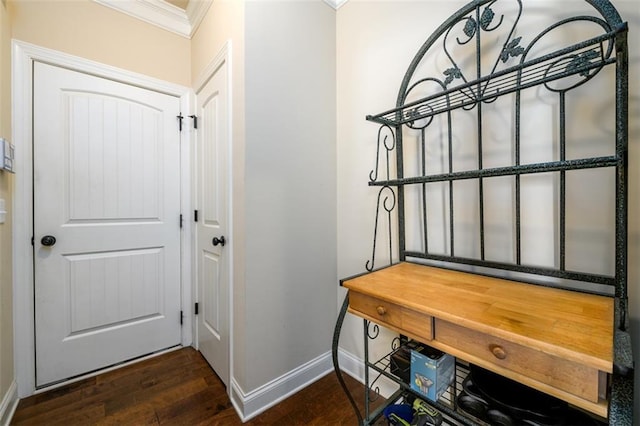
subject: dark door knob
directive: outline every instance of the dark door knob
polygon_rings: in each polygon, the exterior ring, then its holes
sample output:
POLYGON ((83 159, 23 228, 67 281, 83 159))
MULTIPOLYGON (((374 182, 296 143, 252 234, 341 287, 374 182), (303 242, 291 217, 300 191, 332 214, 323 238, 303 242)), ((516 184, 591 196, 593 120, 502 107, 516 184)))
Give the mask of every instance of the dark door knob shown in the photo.
POLYGON ((41 243, 44 246, 51 246, 55 245, 56 241, 56 239, 55 237, 50 235, 47 235, 43 237, 42 236, 41 243))
POLYGON ((224 236, 219 237, 221 238, 215 237, 213 238, 212 243, 215 246, 219 245, 224 246, 226 242, 224 236))

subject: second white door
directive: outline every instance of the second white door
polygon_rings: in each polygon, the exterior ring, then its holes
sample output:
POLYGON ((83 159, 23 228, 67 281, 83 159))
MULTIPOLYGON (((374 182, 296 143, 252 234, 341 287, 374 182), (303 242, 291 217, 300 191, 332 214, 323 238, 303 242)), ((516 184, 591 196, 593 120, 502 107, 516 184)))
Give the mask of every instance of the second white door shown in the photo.
POLYGON ((228 99, 227 81, 228 75, 228 64, 225 60, 214 72, 212 76, 197 94, 197 115, 198 123, 197 134, 196 199, 198 214, 198 220, 196 224, 197 244, 196 251, 198 299, 199 309, 197 320, 198 348, 223 382, 228 386, 229 374, 229 253, 228 214, 228 183, 227 179, 229 158, 228 99))

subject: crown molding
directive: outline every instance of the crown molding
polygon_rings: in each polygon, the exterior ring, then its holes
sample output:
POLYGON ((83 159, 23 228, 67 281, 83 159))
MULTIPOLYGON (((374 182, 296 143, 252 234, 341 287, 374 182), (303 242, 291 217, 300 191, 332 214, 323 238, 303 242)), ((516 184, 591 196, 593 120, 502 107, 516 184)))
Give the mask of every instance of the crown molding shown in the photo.
POLYGON ((347 2, 349 0, 323 0, 324 2, 336 10, 337 10, 347 2))
POLYGON ((187 7, 186 11, 188 19, 191 24, 191 32, 189 38, 195 33, 205 16, 210 7, 214 0, 190 0, 187 7))
POLYGON ((94 2, 121 12, 184 37, 191 38, 204 18, 213 0, 190 0, 186 11, 163 0, 93 0, 94 2))

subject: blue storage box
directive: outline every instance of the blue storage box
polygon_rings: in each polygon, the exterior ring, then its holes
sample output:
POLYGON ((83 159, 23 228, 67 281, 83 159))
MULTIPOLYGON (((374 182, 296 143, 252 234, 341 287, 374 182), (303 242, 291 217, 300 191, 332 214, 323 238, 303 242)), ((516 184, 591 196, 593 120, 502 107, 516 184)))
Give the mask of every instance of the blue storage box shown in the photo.
POLYGON ((410 384, 411 388, 430 400, 435 401, 441 397, 446 391, 453 381, 455 376, 455 357, 437 350, 428 346, 423 347, 411 350, 411 363, 410 384))

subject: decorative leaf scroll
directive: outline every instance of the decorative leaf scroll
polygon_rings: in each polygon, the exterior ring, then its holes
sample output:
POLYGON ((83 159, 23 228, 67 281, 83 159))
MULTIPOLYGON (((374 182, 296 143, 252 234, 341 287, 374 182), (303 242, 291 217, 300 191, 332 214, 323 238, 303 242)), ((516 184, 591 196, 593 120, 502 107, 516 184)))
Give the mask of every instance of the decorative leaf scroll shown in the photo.
MULTIPOLYGON (((491 31, 496 28, 489 28, 494 19, 495 14, 491 8, 487 6, 484 10, 480 18, 479 26, 482 30, 487 31, 491 31)), ((478 29, 478 24, 473 17, 468 17, 463 31, 466 36, 470 38, 473 37, 478 29)), ((499 26, 499 22, 497 26, 499 26)))
MULTIPOLYGON (((583 68, 585 68, 590 64, 592 59, 597 59, 599 56, 598 52, 591 50, 582 53, 578 55, 568 64, 566 68, 567 72, 575 72, 583 68)), ((585 77, 589 77, 589 69, 583 69, 579 74, 585 77)))
POLYGON ((471 17, 470 16, 467 20, 467 21, 463 30, 466 36, 470 38, 473 37, 477 30, 477 24, 475 20, 471 17))
POLYGON ((408 119, 410 123, 413 123, 415 120, 420 118, 420 113, 418 108, 415 108, 410 110, 405 113, 405 118, 407 121, 408 119))
POLYGON ((500 59, 505 63, 508 61, 509 57, 515 57, 524 54, 524 48, 518 45, 521 41, 521 37, 517 37, 509 42, 505 47, 500 55, 500 59))
POLYGON ((444 76, 445 74, 446 78, 444 82, 445 87, 451 83, 454 79, 463 77, 462 76, 462 74, 459 68, 455 67, 448 69, 444 71, 444 76))
POLYGON ((489 26, 493 20, 493 19, 495 15, 492 9, 488 7, 483 11, 481 18, 480 19, 480 27, 485 31, 489 30, 489 26))

